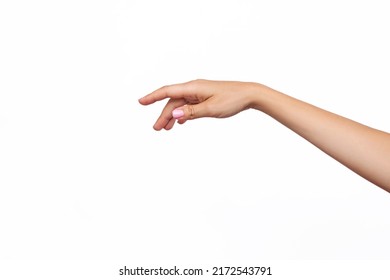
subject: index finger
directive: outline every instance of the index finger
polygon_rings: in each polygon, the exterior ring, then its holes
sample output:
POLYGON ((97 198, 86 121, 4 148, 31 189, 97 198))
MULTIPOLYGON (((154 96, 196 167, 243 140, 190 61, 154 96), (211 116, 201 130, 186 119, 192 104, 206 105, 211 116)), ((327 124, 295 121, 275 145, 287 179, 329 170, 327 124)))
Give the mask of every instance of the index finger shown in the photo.
POLYGON ((189 93, 188 87, 188 83, 180 83, 182 84, 167 85, 162 87, 143 97, 138 100, 142 105, 148 105, 152 104, 157 101, 160 101, 166 98, 171 98, 176 99, 185 98, 189 93))

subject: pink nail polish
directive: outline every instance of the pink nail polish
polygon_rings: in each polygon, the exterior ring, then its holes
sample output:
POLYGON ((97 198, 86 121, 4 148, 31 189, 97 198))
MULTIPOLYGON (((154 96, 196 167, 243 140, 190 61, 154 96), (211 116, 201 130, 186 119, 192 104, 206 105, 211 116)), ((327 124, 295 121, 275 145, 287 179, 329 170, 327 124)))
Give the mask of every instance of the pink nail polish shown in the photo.
POLYGON ((183 116, 184 116, 184 111, 180 109, 176 109, 174 110, 173 110, 172 114, 173 118, 177 119, 183 116))

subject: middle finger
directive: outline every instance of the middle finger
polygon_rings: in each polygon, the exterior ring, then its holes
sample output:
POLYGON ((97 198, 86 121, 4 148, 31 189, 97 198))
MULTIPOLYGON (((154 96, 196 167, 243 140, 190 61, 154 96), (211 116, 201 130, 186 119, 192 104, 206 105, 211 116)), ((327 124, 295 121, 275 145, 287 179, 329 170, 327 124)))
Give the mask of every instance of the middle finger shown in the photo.
POLYGON ((183 99, 170 99, 165 106, 162 111, 159 117, 153 127, 154 127, 155 130, 160 130, 168 125, 169 123, 173 125, 171 121, 173 119, 172 115, 172 111, 176 108, 180 107, 188 103, 183 99))

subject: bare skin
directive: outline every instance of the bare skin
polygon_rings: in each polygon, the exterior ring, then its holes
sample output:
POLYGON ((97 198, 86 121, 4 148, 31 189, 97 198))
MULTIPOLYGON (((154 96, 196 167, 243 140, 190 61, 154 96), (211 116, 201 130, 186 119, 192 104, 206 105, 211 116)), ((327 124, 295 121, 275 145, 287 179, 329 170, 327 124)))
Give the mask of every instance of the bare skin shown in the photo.
POLYGON ((196 80, 185 83, 165 86, 143 97, 138 101, 143 105, 149 105, 157 101, 170 98, 154 126, 154 130, 171 129, 176 121, 181 124, 189 120, 205 117, 225 118, 230 117, 246 109, 255 109, 265 113, 284 125, 307 140, 327 154, 367 180, 387 191, 390 192, 390 134, 364 125, 314 106, 257 83, 222 81, 196 80))

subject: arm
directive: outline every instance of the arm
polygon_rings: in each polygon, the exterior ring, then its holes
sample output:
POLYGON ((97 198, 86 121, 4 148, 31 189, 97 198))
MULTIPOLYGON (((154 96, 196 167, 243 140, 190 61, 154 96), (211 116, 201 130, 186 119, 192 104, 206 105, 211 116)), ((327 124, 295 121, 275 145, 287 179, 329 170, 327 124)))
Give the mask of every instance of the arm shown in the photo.
POLYGON ((356 173, 390 193, 390 134, 361 124, 291 97, 260 84, 253 83, 209 81, 203 80, 198 80, 191 82, 164 87, 140 99, 140 104, 147 105, 166 98, 170 98, 157 121, 154 127, 156 130, 172 128, 176 119, 181 125, 188 120, 203 117, 229 117, 243 110, 251 108, 264 112, 304 138, 323 151, 356 173))
POLYGON ((262 88, 254 98, 253 107, 258 109, 269 115, 298 134, 335 159, 356 173, 382 188, 390 192, 390 134, 385 132, 374 129, 293 98, 268 88, 262 88))

